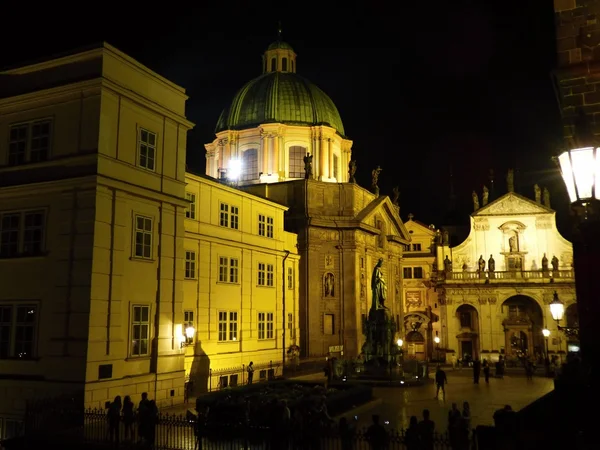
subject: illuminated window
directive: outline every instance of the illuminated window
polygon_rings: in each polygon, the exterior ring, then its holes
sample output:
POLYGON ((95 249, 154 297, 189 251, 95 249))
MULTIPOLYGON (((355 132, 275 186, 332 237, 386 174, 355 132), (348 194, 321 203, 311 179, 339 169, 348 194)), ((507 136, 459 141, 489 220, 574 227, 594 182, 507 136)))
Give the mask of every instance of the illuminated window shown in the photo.
POLYGON ((339 181, 338 177, 339 175, 339 160, 338 156, 334 154, 333 157, 333 177, 337 180, 339 181))
POLYGON ((153 226, 152 219, 144 216, 136 215, 134 219, 135 227, 135 241, 134 256, 137 258, 152 259, 153 226))
MULTIPOLYGON (((194 326, 194 311, 184 311, 184 320, 185 326, 194 326)), ((192 337, 188 337, 186 334, 185 343, 188 344, 193 344, 194 340, 194 338, 192 337)), ((185 335, 185 328, 184 330, 183 329, 185 335)))
POLYGON ((235 311, 218 311, 218 340, 222 342, 229 341, 238 341, 238 313, 235 311))
POLYGON ((289 178, 304 178, 305 174, 304 169, 304 157, 306 154, 306 148, 301 146, 291 146, 289 149, 289 178))
POLYGON ((25 123, 11 126, 9 132, 8 165, 18 165, 30 162, 37 162, 46 161, 49 157, 50 153, 51 129, 51 120, 44 120, 25 123))
POLYGON ((186 193, 186 198, 189 202, 189 206, 186 208, 185 213, 186 218, 193 219, 195 219, 196 215, 196 195, 190 192, 186 193))
POLYGON ((33 305, 14 305, 0 304, 0 359, 16 358, 19 359, 33 359, 36 348, 37 307, 33 305))
POLYGON ((149 306, 138 305, 134 305, 132 313, 132 339, 131 356, 144 356, 149 354, 149 348, 150 310, 149 306))
POLYGON ((196 252, 192 251, 185 251, 185 279, 196 279, 196 252))
POLYGON ((255 180, 259 178, 258 163, 258 154, 257 149, 249 149, 244 151, 242 157, 241 180, 244 181, 250 181, 255 180))
POLYGON ((7 258, 19 256, 36 255, 40 254, 44 251, 45 231, 45 211, 20 211, 14 212, 0 213, 0 258, 7 258))
POLYGON ((155 171, 156 149, 156 143, 157 141, 155 133, 148 131, 144 129, 140 129, 139 134, 139 166, 143 168, 151 171, 155 171))

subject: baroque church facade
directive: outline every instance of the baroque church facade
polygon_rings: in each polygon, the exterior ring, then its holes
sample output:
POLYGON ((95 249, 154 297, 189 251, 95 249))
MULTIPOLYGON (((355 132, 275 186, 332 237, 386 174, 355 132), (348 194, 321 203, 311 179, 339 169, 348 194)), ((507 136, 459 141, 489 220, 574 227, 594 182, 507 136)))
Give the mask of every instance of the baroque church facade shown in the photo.
POLYGON ((403 316, 401 261, 403 250, 410 239, 397 209, 388 196, 379 196, 356 184, 353 180, 351 142, 346 136, 341 118, 335 104, 323 91, 297 74, 296 54, 288 43, 277 41, 266 50, 263 57, 263 74, 241 88, 219 118, 214 141, 206 145, 206 175, 217 178, 234 179, 239 189, 287 206, 286 230, 298 234, 298 251, 300 255, 299 326, 301 330, 300 349, 303 356, 358 356, 364 343, 363 326, 370 307, 370 277, 379 257, 384 259, 383 270, 388 289, 386 304, 399 326, 403 316))
POLYGON ((436 264, 435 287, 440 307, 441 329, 441 347, 460 358, 466 356, 496 360, 501 356, 512 359, 525 355, 545 355, 545 340, 541 330, 549 329, 548 354, 564 354, 572 343, 558 328, 550 313, 549 305, 557 294, 564 304, 567 325, 574 326, 577 318, 572 244, 561 236, 556 226, 555 211, 550 208, 549 199, 542 205, 540 193, 536 186, 536 199, 532 200, 512 191, 479 208, 477 201, 470 219, 471 227, 469 236, 459 245, 451 247, 445 235, 438 233, 436 240, 436 264))

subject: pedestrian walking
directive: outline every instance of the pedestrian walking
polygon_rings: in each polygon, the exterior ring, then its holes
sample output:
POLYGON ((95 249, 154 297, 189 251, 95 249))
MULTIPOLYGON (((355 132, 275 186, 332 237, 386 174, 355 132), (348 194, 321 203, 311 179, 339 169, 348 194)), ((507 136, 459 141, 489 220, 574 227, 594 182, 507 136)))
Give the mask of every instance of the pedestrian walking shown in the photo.
POLYGON ((438 365, 437 368, 435 376, 436 386, 437 386, 436 393, 434 399, 438 399, 440 390, 442 391, 443 396, 443 400, 445 400, 445 384, 447 384, 447 377, 445 371, 442 370, 440 365, 438 365))

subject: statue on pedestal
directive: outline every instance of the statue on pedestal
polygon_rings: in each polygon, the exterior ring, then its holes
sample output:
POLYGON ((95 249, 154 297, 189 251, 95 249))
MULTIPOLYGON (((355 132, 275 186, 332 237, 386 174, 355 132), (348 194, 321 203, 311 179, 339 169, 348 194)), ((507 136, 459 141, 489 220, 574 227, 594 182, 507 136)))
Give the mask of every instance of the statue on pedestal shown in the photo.
POLYGON ((488 204, 489 196, 489 191, 486 185, 483 186, 482 202, 482 206, 486 206, 488 204))
POLYGON ((313 168, 312 163, 313 157, 314 156, 309 153, 307 153, 305 157, 303 159, 305 167, 304 166, 305 174, 305 179, 312 179, 313 177, 313 168))
POLYGON ((397 186, 395 186, 392 191, 392 204, 396 206, 400 205, 398 203, 398 202, 400 194, 399 187, 397 186))
POLYGON ((550 208, 551 208, 550 199, 550 194, 548 189, 546 188, 544 188, 543 193, 543 203, 545 207, 550 208))
POLYGON ((380 258, 373 271, 371 283, 372 293, 372 300, 371 311, 376 310, 383 309, 387 309, 384 304, 386 299, 387 293, 387 288, 385 280, 382 272, 381 267, 384 259, 380 258))
POLYGON ((348 175, 349 175, 348 181, 351 183, 356 184, 355 174, 357 170, 357 164, 356 160, 352 159, 349 163, 348 175))
POLYGON ((535 184, 534 187, 535 201, 539 204, 541 204, 542 203, 541 198, 542 195, 540 186, 537 184, 535 184))
POLYGON ((490 272, 494 272, 495 270, 495 261, 492 254, 490 254, 490 257, 488 261, 488 271, 490 272))
POLYGON ((482 255, 480 255, 480 257, 478 261, 478 268, 479 272, 484 272, 485 270, 485 260, 484 260, 482 255))
POLYGON ((473 205, 474 211, 477 211, 479 208, 480 207, 478 195, 477 195, 476 191, 473 191, 472 193, 473 205))
POLYGON ((447 254, 444 261, 444 268, 445 272, 452 272, 452 262, 449 258, 447 254))
POLYGON ((548 263, 549 263, 548 259, 546 255, 546 253, 543 254, 542 263, 542 270, 543 272, 547 272, 549 269, 548 263))
POLYGON ((559 269, 559 262, 558 258, 554 255, 551 261, 552 269, 553 267, 553 272, 557 272, 559 269))
POLYGON ((372 170, 372 192, 377 196, 379 196, 379 192, 378 181, 379 175, 382 170, 378 165, 377 168, 372 170))

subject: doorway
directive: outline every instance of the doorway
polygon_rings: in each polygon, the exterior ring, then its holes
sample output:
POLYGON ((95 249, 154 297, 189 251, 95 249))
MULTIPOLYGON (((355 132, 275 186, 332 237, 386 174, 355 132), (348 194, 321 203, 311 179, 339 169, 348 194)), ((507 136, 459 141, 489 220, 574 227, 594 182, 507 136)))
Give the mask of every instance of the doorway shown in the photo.
POLYGON ((461 341, 461 359, 465 359, 465 355, 466 357, 467 355, 471 358, 473 358, 473 342, 470 340, 463 340, 465 341, 461 341))

